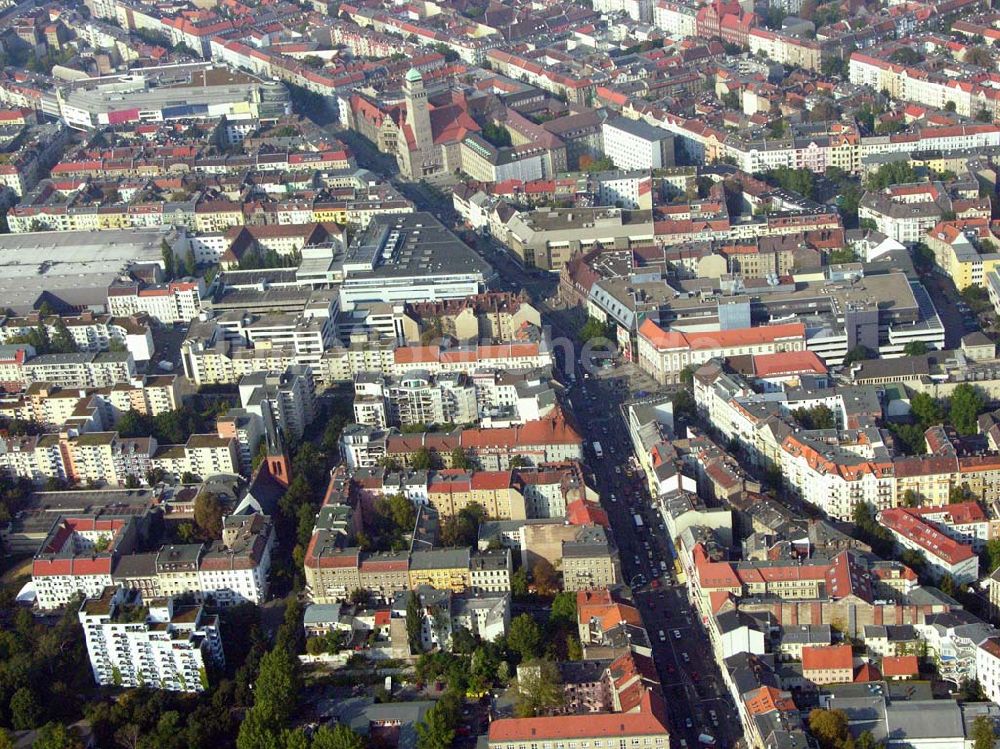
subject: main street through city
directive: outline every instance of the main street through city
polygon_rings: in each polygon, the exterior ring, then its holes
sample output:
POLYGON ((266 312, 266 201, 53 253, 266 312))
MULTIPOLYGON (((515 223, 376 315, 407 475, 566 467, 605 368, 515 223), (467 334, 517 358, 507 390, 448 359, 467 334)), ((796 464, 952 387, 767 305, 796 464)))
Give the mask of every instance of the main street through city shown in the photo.
MULTIPOLYGON (((629 387, 628 364, 597 370, 580 362, 580 348, 570 322, 575 313, 564 309, 557 296, 557 274, 522 269, 503 246, 489 238, 471 236, 463 229, 447 195, 429 187, 396 180, 394 184, 421 210, 429 211, 464 237, 497 271, 494 288, 517 293, 525 290, 540 311, 551 340, 573 341, 574 362, 565 361, 565 347, 556 345, 558 364, 564 374, 574 415, 586 441, 587 465, 594 486, 609 517, 620 554, 625 581, 633 585, 633 594, 647 630, 670 713, 673 747, 697 747, 701 733, 714 737, 718 747, 729 748, 742 741, 742 727, 721 679, 708 636, 682 585, 674 575, 673 548, 641 474, 635 467, 632 446, 620 407, 639 388, 629 387), (596 457, 594 443, 602 444, 603 458, 596 457), (641 528, 634 521, 636 513, 642 517, 641 528)), ((384 159, 366 166, 375 169, 386 165, 384 159)))

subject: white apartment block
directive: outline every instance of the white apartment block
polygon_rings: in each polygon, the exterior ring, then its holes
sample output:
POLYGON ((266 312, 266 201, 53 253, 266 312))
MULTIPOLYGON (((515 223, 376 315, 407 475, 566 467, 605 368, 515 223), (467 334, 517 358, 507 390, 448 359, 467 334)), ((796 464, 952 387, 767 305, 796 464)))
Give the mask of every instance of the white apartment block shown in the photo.
POLYGON ((208 688, 207 667, 211 664, 222 664, 223 654, 218 617, 206 614, 201 606, 176 606, 172 599, 156 599, 144 604, 138 591, 126 591, 121 588, 107 587, 99 597, 87 599, 81 606, 78 616, 84 631, 88 655, 96 684, 104 686, 161 688, 172 691, 201 692, 208 688))
POLYGON ((198 316, 201 311, 201 301, 205 291, 204 281, 200 278, 172 282, 162 285, 144 287, 138 283, 123 283, 112 285, 108 290, 108 308, 111 314, 117 316, 127 316, 137 314, 146 314, 164 324, 187 322, 198 316))
POLYGON ((216 434, 198 434, 190 437, 184 447, 185 458, 187 466, 185 470, 203 479, 218 474, 239 474, 239 461, 234 438, 221 437, 216 434))
POLYGON ((840 444, 829 445, 818 439, 811 439, 800 434, 789 435, 783 442, 779 455, 783 481, 805 501, 811 503, 837 520, 850 520, 858 503, 867 503, 878 511, 893 507, 895 503, 895 481, 891 459, 876 430, 869 429, 858 432, 840 432, 840 444))
POLYGON ((647 23, 651 21, 652 15, 652 9, 651 0, 593 0, 593 9, 598 12, 607 14, 614 13, 623 13, 629 16, 633 20, 647 23))
POLYGON ((603 123, 602 130, 605 155, 610 158, 618 169, 659 169, 674 165, 674 155, 673 134, 663 129, 649 124, 644 121, 619 117, 603 123))
POLYGON ((673 38, 681 39, 696 36, 696 18, 697 8, 681 3, 668 0, 660 0, 653 6, 653 25, 660 29, 673 38))
POLYGON ((108 352, 97 353, 47 354, 33 357, 22 365, 19 380, 26 383, 44 382, 65 387, 91 387, 102 388, 130 382, 135 379, 135 369, 134 360, 130 353, 108 352))
POLYGON ((239 392, 241 404, 244 410, 263 419, 264 408, 270 410, 274 423, 293 439, 300 439, 316 416, 315 380, 310 367, 302 365, 292 365, 279 372, 260 371, 243 377, 239 382, 239 392))
POLYGON ((996 703, 1000 702, 1000 637, 991 637, 978 644, 976 655, 976 676, 985 694, 990 701, 996 703))
POLYGON ((927 572, 937 579, 948 574, 958 584, 974 583, 979 578, 979 557, 974 552, 971 545, 963 544, 945 535, 932 524, 923 520, 918 513, 911 513, 905 508, 892 508, 879 512, 878 522, 889 531, 899 546, 922 553, 927 562, 927 572))

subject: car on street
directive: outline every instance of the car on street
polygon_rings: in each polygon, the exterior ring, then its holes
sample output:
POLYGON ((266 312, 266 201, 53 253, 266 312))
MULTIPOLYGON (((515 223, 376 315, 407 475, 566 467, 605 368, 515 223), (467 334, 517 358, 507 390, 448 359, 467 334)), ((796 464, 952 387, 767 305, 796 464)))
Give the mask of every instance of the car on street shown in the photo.
POLYGON ((680 640, 681 638, 681 634, 679 630, 675 629, 674 631, 673 629, 673 635, 675 639, 680 640))

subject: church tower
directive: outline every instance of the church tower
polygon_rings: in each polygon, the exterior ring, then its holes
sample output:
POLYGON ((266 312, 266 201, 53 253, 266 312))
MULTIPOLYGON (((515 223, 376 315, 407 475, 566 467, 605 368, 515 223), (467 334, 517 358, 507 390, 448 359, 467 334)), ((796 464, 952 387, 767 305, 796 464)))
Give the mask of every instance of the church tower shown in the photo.
POLYGON ((427 96, 420 71, 412 67, 405 76, 404 92, 407 109, 407 123, 410 127, 414 137, 416 150, 423 152, 433 146, 433 137, 429 114, 427 96))

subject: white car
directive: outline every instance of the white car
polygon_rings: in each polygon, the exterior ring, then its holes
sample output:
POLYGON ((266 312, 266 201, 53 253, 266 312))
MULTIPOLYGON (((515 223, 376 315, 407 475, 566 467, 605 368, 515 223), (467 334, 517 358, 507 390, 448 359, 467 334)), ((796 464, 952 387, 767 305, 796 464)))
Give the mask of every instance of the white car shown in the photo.
POLYGON ((659 638, 661 642, 665 642, 667 638, 666 637, 665 633, 663 630, 659 630, 659 638))

